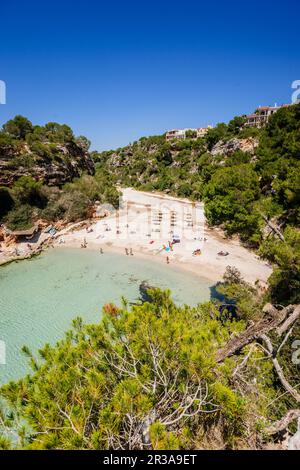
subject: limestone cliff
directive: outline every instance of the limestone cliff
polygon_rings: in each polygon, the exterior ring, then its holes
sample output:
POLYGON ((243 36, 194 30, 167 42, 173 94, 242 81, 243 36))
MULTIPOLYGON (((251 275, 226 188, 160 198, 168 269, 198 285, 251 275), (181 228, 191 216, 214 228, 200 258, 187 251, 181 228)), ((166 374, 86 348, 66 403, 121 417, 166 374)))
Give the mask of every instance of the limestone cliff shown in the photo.
POLYGON ((214 156, 217 155, 230 156, 237 151, 241 151, 253 155, 255 152, 255 150, 259 144, 258 138, 251 137, 242 139, 233 138, 225 142, 222 140, 215 144, 210 153, 214 156))
POLYGON ((35 179, 51 186, 60 186, 65 183, 71 181, 85 172, 91 175, 95 173, 94 163, 88 151, 78 143, 73 141, 62 144, 46 142, 38 146, 30 145, 24 142, 20 142, 16 145, 0 145, 0 186, 11 186, 16 180, 22 176, 30 176, 35 179))

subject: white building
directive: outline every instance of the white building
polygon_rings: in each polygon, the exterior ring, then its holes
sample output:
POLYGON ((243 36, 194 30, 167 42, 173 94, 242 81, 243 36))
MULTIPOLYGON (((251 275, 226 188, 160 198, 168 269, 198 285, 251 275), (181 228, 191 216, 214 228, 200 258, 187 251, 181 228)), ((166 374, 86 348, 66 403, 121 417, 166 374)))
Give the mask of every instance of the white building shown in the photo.
POLYGON ((247 116, 247 120, 245 124, 246 127, 255 127, 259 128, 265 125, 268 121, 270 117, 280 109, 283 107, 291 106, 289 104, 278 106, 277 107, 276 103, 274 107, 268 106, 261 106, 256 109, 254 113, 247 116))
POLYGON ((166 140, 169 141, 175 139, 184 139, 185 137, 185 129, 172 129, 174 130, 167 131, 166 136, 166 140))
POLYGON ((174 139, 183 139, 187 138, 187 133, 190 132, 195 136, 190 138, 195 138, 204 137, 208 131, 212 128, 212 126, 208 126, 204 128, 194 128, 176 129, 170 130, 166 132, 166 141, 170 141, 174 139))

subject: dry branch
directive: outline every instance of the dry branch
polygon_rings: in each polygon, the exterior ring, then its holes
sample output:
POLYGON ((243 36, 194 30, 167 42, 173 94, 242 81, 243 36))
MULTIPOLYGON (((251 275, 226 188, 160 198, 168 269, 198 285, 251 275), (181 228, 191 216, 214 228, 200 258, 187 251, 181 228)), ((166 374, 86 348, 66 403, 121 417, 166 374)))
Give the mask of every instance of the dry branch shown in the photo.
POLYGON ((276 331, 279 336, 281 336, 285 331, 289 329, 292 324, 299 318, 300 314, 300 305, 296 305, 298 306, 290 306, 295 308, 294 309, 294 310, 288 318, 279 326, 278 327, 276 331))
MULTIPOLYGON (((247 345, 258 340, 263 340, 264 344, 264 350, 271 359, 276 372, 281 383, 284 388, 294 399, 298 403, 300 403, 300 394, 287 380, 277 358, 277 356, 290 335, 295 322, 300 316, 300 305, 290 305, 280 310, 276 309, 272 304, 266 304, 263 310, 264 316, 261 320, 250 326, 241 334, 232 338, 224 347, 217 352, 216 358, 218 363, 223 361, 227 358, 237 353, 247 345), (274 329, 279 337, 289 330, 279 348, 274 348, 270 339, 267 334, 274 329)), ((240 366, 246 361, 251 353, 249 352, 240 366)), ((235 373, 238 369, 239 366, 235 369, 235 373)), ((288 416, 294 416, 293 414, 288 416)))
POLYGON ((264 220, 268 226, 272 231, 273 232, 279 237, 281 241, 285 242, 284 236, 283 235, 279 228, 274 224, 268 220, 268 219, 265 215, 261 214, 264 220))
POLYGON ((267 349, 272 360, 273 364, 281 383, 283 386, 298 403, 300 403, 300 395, 290 384, 285 377, 282 369, 280 365, 276 356, 276 353, 269 338, 265 335, 261 335, 261 337, 265 343, 267 349))
POLYGON ((300 410, 298 409, 292 409, 294 410, 289 410, 285 416, 280 420, 274 423, 269 427, 266 429, 266 433, 270 435, 273 435, 285 430, 289 425, 289 424, 295 420, 300 418, 300 410))
POLYGON ((285 320, 287 316, 290 311, 290 307, 287 307, 279 311, 274 306, 270 304, 266 304, 263 310, 264 315, 263 319, 259 321, 247 328, 244 332, 239 335, 234 337, 221 349, 217 352, 216 359, 218 363, 223 362, 226 358, 231 356, 237 353, 243 348, 254 341, 260 338, 263 334, 267 333, 281 324, 285 320))

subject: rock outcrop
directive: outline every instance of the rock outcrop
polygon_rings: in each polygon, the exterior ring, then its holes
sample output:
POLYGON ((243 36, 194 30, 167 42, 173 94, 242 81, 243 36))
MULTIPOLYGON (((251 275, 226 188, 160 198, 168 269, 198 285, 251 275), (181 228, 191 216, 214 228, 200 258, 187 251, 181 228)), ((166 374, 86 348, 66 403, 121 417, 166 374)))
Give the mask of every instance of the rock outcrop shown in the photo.
POLYGON ((85 172, 91 175, 95 174, 95 168, 94 163, 88 151, 80 145, 73 142, 69 142, 64 144, 43 143, 45 149, 50 151, 44 152, 36 152, 33 146, 26 144, 18 145, 18 147, 4 146, 0 146, 0 186, 5 186, 10 187, 16 180, 22 176, 30 176, 37 180, 51 186, 60 186, 65 183, 71 181, 85 172))
POLYGON ((259 143, 258 139, 253 137, 243 139, 233 138, 226 142, 222 141, 218 142, 212 149, 210 153, 214 156, 218 155, 229 156, 233 155, 236 151, 240 151, 254 155, 255 150, 259 143))

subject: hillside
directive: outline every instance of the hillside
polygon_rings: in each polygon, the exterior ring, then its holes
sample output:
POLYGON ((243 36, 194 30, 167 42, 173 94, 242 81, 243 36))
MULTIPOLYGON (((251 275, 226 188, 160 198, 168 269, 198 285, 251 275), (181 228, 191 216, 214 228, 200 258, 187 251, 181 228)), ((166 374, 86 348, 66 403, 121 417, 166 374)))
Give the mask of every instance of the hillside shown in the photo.
MULTIPOLYGON (((196 139, 188 139, 166 142, 164 135, 143 138, 123 148, 93 154, 96 165, 105 164, 115 179, 124 186, 131 185, 139 189, 164 191, 178 196, 199 199, 209 202, 212 198, 212 192, 215 191, 214 196, 225 196, 226 190, 221 185, 217 191, 213 184, 229 173, 234 174, 244 170, 252 181, 254 192, 251 202, 259 201, 263 207, 268 201, 272 206, 274 215, 279 216, 292 223, 299 224, 299 214, 296 209, 299 202, 299 169, 300 147, 300 104, 280 109, 271 119, 265 129, 245 128, 243 118, 236 117, 226 125, 222 123, 211 129, 205 137, 196 139)), ((230 232, 234 232, 238 227, 231 226, 225 215, 215 214, 208 208, 207 213, 213 224, 225 224, 225 228, 230 232)), ((226 181, 227 190, 239 190, 240 197, 244 189, 238 186, 236 181, 226 181)))
POLYGON ((40 218, 50 222, 63 220, 67 222, 81 220, 88 217, 93 203, 97 200, 118 206, 117 184, 149 191, 154 190, 205 202, 205 211, 208 223, 212 226, 220 226, 230 236, 237 234, 245 245, 256 250, 258 254, 274 264, 276 268, 270 279, 270 294, 273 301, 283 303, 299 301, 300 283, 300 237, 299 233, 300 167, 300 104, 280 109, 269 121, 268 125, 261 129, 244 127, 244 118, 236 117, 227 124, 221 123, 207 133, 205 137, 167 142, 164 135, 160 136, 145 137, 123 148, 104 152, 88 152, 89 142, 85 137, 76 138, 69 126, 52 123, 41 126, 34 126, 25 118, 18 116, 4 125, 0 135, 0 167, 2 164, 0 192, 0 221, 12 229, 27 228, 40 218))
POLYGON ((95 171, 93 161, 88 151, 89 143, 86 139, 82 137, 76 138, 71 130, 68 126, 55 123, 49 123, 44 126, 33 126, 29 120, 21 116, 16 116, 14 119, 7 122, 0 133, 0 186, 6 186, 11 187, 16 180, 22 176, 31 176, 34 180, 39 181, 51 186, 59 186, 74 179, 81 176, 83 172, 93 175, 95 171))
POLYGON ((299 208, 300 194, 300 104, 280 109, 269 121, 266 127, 260 129, 244 127, 244 119, 239 117, 233 119, 227 124, 221 123, 207 133, 205 137, 196 139, 188 139, 166 142, 165 135, 143 138, 121 149, 92 154, 97 168, 106 168, 110 173, 112 180, 124 186, 129 186, 148 191, 157 190, 175 195, 205 202, 205 212, 209 224, 222 227, 228 235, 238 234, 243 242, 249 247, 258 250, 259 254, 278 266, 270 280, 272 292, 277 301, 283 302, 288 299, 292 301, 299 301, 300 281, 300 237, 299 230, 300 212, 299 208))
MULTIPOLYGON (((244 129, 242 118, 234 118, 228 125, 220 124, 201 139, 189 139, 167 143, 164 136, 144 138, 122 149, 92 154, 95 164, 95 175, 85 175, 61 186, 52 186, 44 180, 38 182, 31 174, 21 176, 9 187, 0 188, 2 219, 12 227, 31 222, 37 218, 75 220, 86 217, 90 206, 96 199, 117 203, 116 184, 152 191, 157 190, 204 201, 208 223, 223 228, 229 237, 234 234, 275 266, 267 290, 248 284, 236 268, 227 267, 223 281, 214 286, 223 303, 215 299, 193 308, 175 306, 167 291, 147 290, 147 302, 139 301, 130 307, 123 297, 121 308, 108 302, 103 308, 103 319, 99 324, 85 325, 81 318, 74 319, 72 330, 55 346, 46 345, 35 358, 27 347, 22 348, 32 365, 32 374, 2 387, 1 394, 9 408, 0 410, 0 448, 57 449, 272 449, 300 446, 295 419, 300 417, 299 375, 300 257, 299 208, 300 104, 279 110, 264 129, 244 129), (6 438, 13 428, 14 442, 6 438), (23 422, 30 423, 24 430, 23 422)), ((27 134, 19 137, 23 146, 32 145, 27 134)), ((1 139, 7 138, 5 127, 1 139)))
POLYGON ((90 142, 84 136, 76 137, 69 126, 55 123, 48 123, 43 126, 34 126, 26 117, 18 116, 4 124, 0 133, 0 222, 12 230, 29 228, 40 219, 53 223, 57 221, 71 222, 81 220, 88 217, 92 206, 95 200, 116 204, 118 200, 118 193, 108 180, 105 170, 98 172, 95 176, 95 166, 89 151, 90 142))

